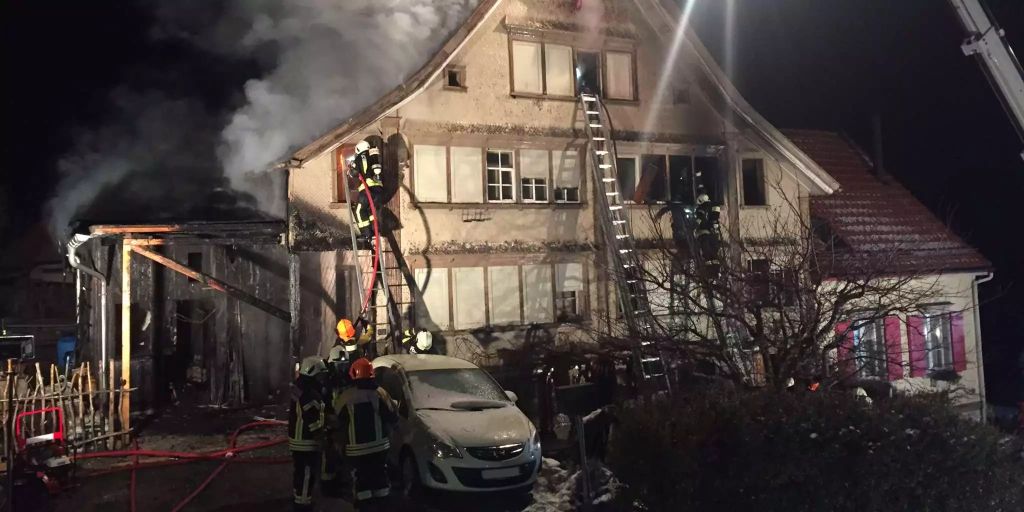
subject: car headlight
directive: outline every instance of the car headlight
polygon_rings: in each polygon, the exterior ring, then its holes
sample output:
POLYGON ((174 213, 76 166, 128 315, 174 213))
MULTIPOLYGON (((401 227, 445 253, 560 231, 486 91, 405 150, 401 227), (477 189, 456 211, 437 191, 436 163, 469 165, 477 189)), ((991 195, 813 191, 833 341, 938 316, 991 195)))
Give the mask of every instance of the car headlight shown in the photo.
POLYGON ((432 449, 434 456, 438 459, 445 459, 456 458, 461 459, 462 455, 458 448, 445 443, 439 440, 435 440, 432 449))

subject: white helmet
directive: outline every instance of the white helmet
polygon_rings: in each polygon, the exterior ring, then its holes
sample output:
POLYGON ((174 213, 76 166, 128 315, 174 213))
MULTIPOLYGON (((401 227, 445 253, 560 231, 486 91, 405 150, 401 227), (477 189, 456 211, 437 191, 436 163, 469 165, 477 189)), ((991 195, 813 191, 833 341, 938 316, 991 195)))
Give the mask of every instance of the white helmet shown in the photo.
POLYGON ((422 352, 429 351, 432 347, 432 334, 428 331, 420 331, 416 336, 415 346, 417 351, 422 352))
POLYGON ((370 150, 370 145, 368 141, 363 140, 358 143, 355 147, 356 154, 361 154, 366 152, 370 150))
POLYGON ((332 363, 348 359, 348 354, 355 351, 358 347, 354 344, 337 344, 332 347, 329 353, 328 362, 332 363))
POLYGON ((710 199, 708 195, 709 194, 699 194, 697 198, 697 202, 698 204, 702 204, 708 202, 710 199))
POLYGON ((309 356, 303 359, 299 367, 299 373, 306 376, 313 377, 322 372, 328 371, 324 362, 319 356, 309 356))

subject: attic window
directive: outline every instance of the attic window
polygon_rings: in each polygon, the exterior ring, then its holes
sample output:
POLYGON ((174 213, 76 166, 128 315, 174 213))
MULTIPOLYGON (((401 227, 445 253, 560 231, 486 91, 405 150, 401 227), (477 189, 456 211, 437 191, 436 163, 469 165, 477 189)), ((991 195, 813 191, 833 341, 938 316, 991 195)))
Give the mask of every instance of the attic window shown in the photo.
POLYGON ((444 88, 450 90, 457 90, 464 91, 467 89, 465 79, 465 67, 452 65, 445 68, 444 73, 444 77, 445 81, 444 88))

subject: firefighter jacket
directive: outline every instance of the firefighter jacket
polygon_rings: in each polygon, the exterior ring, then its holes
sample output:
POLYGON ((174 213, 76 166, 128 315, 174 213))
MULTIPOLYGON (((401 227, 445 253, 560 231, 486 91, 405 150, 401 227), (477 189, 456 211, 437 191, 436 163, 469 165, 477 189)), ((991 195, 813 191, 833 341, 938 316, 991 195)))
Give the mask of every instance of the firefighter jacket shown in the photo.
MULTIPOLYGON (((354 178, 358 175, 361 175, 369 187, 383 187, 381 179, 382 169, 380 151, 375 147, 371 147, 369 150, 356 156, 349 170, 349 175, 354 178)), ((360 182, 357 190, 361 192, 365 189, 364 184, 360 182)))
POLYGON ((388 432, 398 419, 394 409, 393 401, 385 390, 376 386, 374 380, 362 380, 344 390, 335 401, 334 408, 338 415, 338 438, 336 444, 345 447, 345 456, 360 456, 387 451, 390 447, 388 432))
POLYGON ((319 384, 314 380, 305 376, 301 376, 291 385, 291 403, 289 411, 288 431, 289 435, 289 447, 290 451, 304 452, 319 451, 321 444, 319 438, 325 424, 325 400, 319 384))

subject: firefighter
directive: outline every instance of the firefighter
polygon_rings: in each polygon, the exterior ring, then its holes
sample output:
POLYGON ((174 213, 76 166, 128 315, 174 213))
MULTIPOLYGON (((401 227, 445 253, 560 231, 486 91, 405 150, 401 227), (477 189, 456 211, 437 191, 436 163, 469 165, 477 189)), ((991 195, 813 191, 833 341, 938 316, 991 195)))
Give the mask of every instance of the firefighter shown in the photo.
POLYGON ((360 238, 365 241, 369 241, 374 233, 372 225, 375 218, 370 208, 370 198, 373 202, 375 210, 379 213, 383 206, 384 193, 380 149, 372 147, 368 140, 362 140, 355 146, 356 155, 348 171, 349 177, 354 178, 361 176, 365 183, 359 181, 358 190, 358 199, 355 209, 355 216, 357 227, 360 232, 360 238), (370 197, 367 196, 367 188, 370 197))
POLYGON ((298 375, 291 388, 292 399, 289 412, 289 448, 292 454, 294 464, 293 475, 293 485, 294 511, 312 511, 312 494, 321 463, 321 444, 320 437, 325 424, 325 398, 323 394, 327 370, 322 358, 311 356, 301 360, 298 375))
POLYGON ((338 446, 343 446, 346 460, 352 469, 353 481, 353 496, 359 509, 364 510, 374 505, 376 501, 389 495, 390 487, 386 464, 386 459, 389 448, 388 432, 397 421, 394 404, 387 392, 377 386, 371 362, 365 358, 359 358, 352 363, 349 373, 353 385, 346 389, 335 401, 334 408, 338 414, 338 446))
POLYGON ((720 207, 712 204, 707 193, 700 193, 697 198, 697 206, 695 212, 697 225, 694 234, 697 241, 698 249, 707 269, 717 275, 719 246, 720 220, 720 207))
POLYGON ((428 331, 417 331, 413 329, 406 329, 403 333, 401 344, 410 354, 433 354, 432 334, 428 331))

